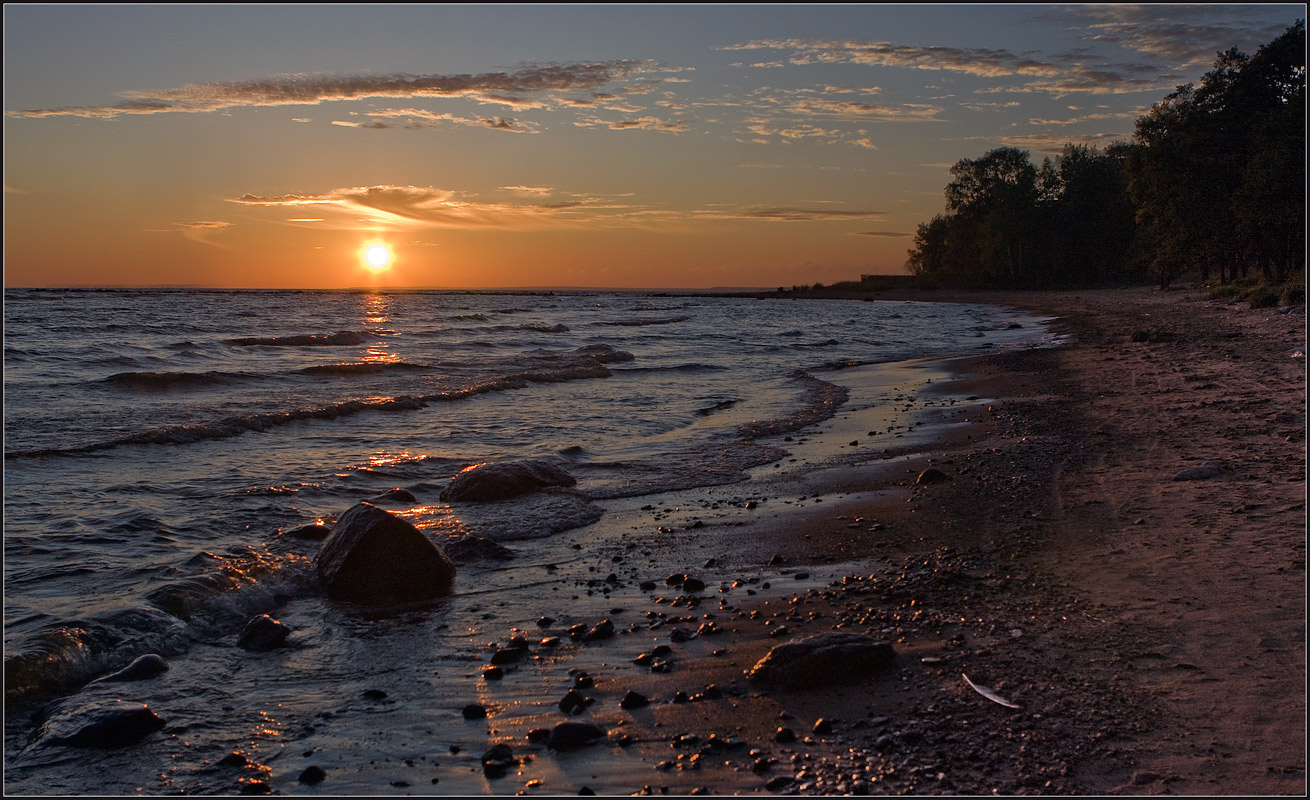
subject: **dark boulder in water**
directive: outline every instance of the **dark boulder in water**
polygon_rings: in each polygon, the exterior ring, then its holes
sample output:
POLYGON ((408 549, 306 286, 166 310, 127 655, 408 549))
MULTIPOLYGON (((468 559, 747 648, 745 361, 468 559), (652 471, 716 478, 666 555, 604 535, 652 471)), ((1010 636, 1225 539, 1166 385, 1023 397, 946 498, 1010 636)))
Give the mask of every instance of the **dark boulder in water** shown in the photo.
POLYGON ((413 493, 406 489, 402 488, 393 488, 367 501, 373 503, 381 501, 392 501, 404 503, 416 503, 417 500, 413 493))
POLYGON ((452 478, 450 485, 441 493, 440 498, 443 502, 459 501, 490 502, 507 499, 552 487, 566 487, 576 485, 576 478, 548 461, 529 461, 474 465, 465 469, 452 478))
POLYGON ((140 656, 125 667, 113 673, 97 679, 94 683, 135 681, 148 679, 156 676, 168 670, 169 666, 165 659, 154 653, 140 656))
POLYGON ((237 644, 244 649, 255 651, 268 651, 283 647, 291 631, 290 628, 267 614, 263 614, 249 621, 238 638, 237 644))
POLYGON ((330 597, 368 604, 422 601, 447 595, 451 592, 455 576, 455 565, 444 551, 411 524, 381 509, 366 503, 360 503, 341 515, 332 534, 322 544, 316 557, 316 569, 330 597))
POLYGON ((133 744, 164 726, 165 722, 151 711, 145 704, 114 699, 106 699, 63 710, 47 720, 38 733, 38 744, 78 747, 115 748, 133 744))
POLYGON ((748 679, 754 684, 798 689, 859 680, 874 671, 890 666, 894 660, 894 651, 890 644, 857 634, 831 632, 788 642, 773 648, 748 672, 748 679))

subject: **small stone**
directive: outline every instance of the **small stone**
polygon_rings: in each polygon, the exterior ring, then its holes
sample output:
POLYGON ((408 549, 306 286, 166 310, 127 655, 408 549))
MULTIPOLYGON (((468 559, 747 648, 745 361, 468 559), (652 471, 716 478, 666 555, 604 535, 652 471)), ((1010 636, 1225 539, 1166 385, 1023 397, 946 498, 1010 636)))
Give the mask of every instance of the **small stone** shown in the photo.
POLYGON ((646 696, 634 691, 628 691, 620 701, 620 707, 626 710, 630 710, 647 706, 650 701, 646 696))
POLYGON ((604 619, 581 636, 582 641, 587 642, 602 640, 614 637, 615 628, 613 622, 608 619, 604 619))
POLYGON ((462 711, 464 718, 468 720, 479 719, 485 719, 488 715, 487 709, 482 704, 473 703, 465 706, 462 711))
POLYGON ((498 744, 489 749, 481 758, 484 774, 489 778, 498 778, 502 776, 513 766, 517 763, 509 746, 502 744, 498 744))
POLYGON ((366 689, 361 694, 362 698, 375 701, 384 699, 388 697, 387 692, 376 689, 366 689))
POLYGON ((585 709, 587 704, 587 699, 576 690, 571 689, 559 702, 558 706, 563 713, 571 715, 579 713, 585 709))
POLYGON ((500 665, 520 662, 527 653, 526 647, 510 647, 508 648, 500 648, 491 656, 490 663, 494 665, 500 665))
POLYGON ((267 651, 283 647, 291 631, 290 628, 265 613, 249 621, 238 638, 237 644, 242 648, 253 651, 267 651))
POLYGON ((565 751, 577 749, 605 736, 605 731, 596 725, 591 723, 578 721, 568 721, 557 724, 552 731, 547 743, 548 748, 559 751, 565 751))
POLYGON ((488 666, 482 670, 482 678, 487 681, 498 681, 503 679, 504 675, 504 670, 498 666, 488 666))
POLYGON ((791 728, 785 727, 779 727, 775 733, 774 737, 774 741, 781 744, 786 744, 796 741, 797 737, 795 732, 791 728))
POLYGON ((326 773, 322 768, 312 765, 302 771, 298 778, 298 782, 309 785, 316 785, 322 782, 326 777, 326 773))
POLYGON ((216 765, 226 767, 236 767, 241 768, 246 766, 250 761, 244 754, 234 751, 218 761, 216 765))
POLYGON ((824 718, 820 718, 815 723, 813 727, 813 733, 820 735, 823 735, 831 733, 833 728, 831 720, 824 718))
POLYGON ((943 482, 949 480, 949 476, 940 470, 933 468, 928 468, 920 473, 917 477, 915 483, 921 485, 925 485, 943 482))

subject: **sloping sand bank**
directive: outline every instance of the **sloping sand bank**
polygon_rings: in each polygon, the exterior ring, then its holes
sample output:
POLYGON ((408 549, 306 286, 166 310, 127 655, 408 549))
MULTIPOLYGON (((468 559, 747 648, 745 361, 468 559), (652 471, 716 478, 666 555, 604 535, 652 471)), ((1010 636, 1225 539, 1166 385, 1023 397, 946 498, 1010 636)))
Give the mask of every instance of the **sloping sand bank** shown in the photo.
POLYGON ((958 296, 968 302, 1001 302, 1060 318, 1055 327, 1073 336, 1069 346, 974 359, 956 366, 975 377, 950 389, 1001 399, 973 417, 967 436, 931 454, 951 481, 899 489, 900 513, 878 507, 832 508, 811 530, 828 534, 816 550, 850 552, 835 516, 873 516, 885 522, 873 551, 896 571, 875 570, 817 592, 791 607, 792 631, 880 630, 898 644, 899 670, 852 688, 772 696, 806 729, 819 717, 839 718, 823 747, 786 752, 774 770, 794 777, 774 790, 809 792, 1302 795, 1306 791, 1305 550, 1305 315, 1205 301, 1197 292, 1139 290, 958 296), (963 680, 964 674, 1020 708, 1014 710, 986 699, 963 680))
MULTIPOLYGON (((712 617, 721 633, 684 644, 674 674, 598 681, 596 715, 634 689, 658 702, 609 721, 631 743, 549 762, 567 770, 549 777, 533 770, 545 791, 587 786, 603 793, 965 794, 1302 795, 1306 791, 1305 550, 1305 316, 1205 301, 1197 292, 1139 290, 954 296, 952 301, 1004 303, 1059 318, 1054 327, 1072 337, 1065 348, 1006 353, 951 363, 961 379, 919 391, 922 412, 947 438, 926 448, 910 446, 876 472, 869 466, 822 471, 821 485, 788 485, 783 475, 764 515, 715 532, 712 553, 699 550, 707 537, 670 533, 652 556, 673 563, 711 554, 724 582, 712 617), (853 685, 765 691, 743 681, 743 673, 775 643, 835 629, 893 641, 898 663, 853 685), (770 562, 775 576, 768 586, 725 582, 770 562), (693 695, 709 683, 727 689, 724 699, 669 702, 676 690, 693 695), (949 475, 945 482, 917 486, 914 476, 930 465, 949 475), (996 703, 971 687, 964 675, 1010 705, 996 703), (778 728, 793 730, 798 741, 777 742, 778 728)), ((813 438, 839 448, 866 420, 841 414, 813 438)), ((705 604, 684 619, 702 623, 705 604)))

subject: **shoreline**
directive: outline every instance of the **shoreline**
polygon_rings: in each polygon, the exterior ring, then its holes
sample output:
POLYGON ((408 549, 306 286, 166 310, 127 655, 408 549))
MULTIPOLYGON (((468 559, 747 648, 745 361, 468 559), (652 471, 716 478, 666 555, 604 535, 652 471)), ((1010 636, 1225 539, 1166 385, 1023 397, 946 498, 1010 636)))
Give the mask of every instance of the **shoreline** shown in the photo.
MULTIPOLYGON (((1302 794, 1305 788, 1304 415, 1304 332, 1298 317, 1203 302, 1194 292, 1116 291, 957 298, 1006 305, 1059 317, 1054 327, 1075 337, 1065 347, 961 358, 948 392, 1000 398, 972 410, 951 436, 901 460, 870 489, 861 468, 835 470, 814 479, 784 515, 696 536, 675 536, 674 514, 652 516, 670 530, 663 550, 713 560, 719 568, 694 621, 712 621, 720 632, 682 645, 672 675, 634 673, 629 659, 664 638, 660 629, 633 632, 625 645, 579 650, 571 662, 596 671, 594 718, 611 731, 612 743, 569 755, 535 754, 515 777, 482 785, 481 791, 637 793, 1302 794), (835 629, 872 633, 895 644, 897 666, 853 686, 764 692, 744 682, 742 673, 779 641, 835 629), (1271 393, 1260 437, 1231 442, 1246 401, 1271 393), (1215 482, 1172 480, 1175 474, 1204 460, 1222 460, 1227 472, 1215 482), (913 476, 929 464, 943 467, 952 482, 916 487, 913 476), (985 699, 964 682, 964 674, 1021 707, 1015 711, 985 699), (677 690, 692 696, 718 685, 724 697, 685 704, 669 700, 677 690), (646 694, 653 705, 629 712, 618 706, 627 690, 646 694), (782 745, 773 739, 778 727, 791 727, 799 741, 782 745), (1146 342, 1133 342, 1138 325, 1155 332, 1146 342), (1249 358, 1253 376, 1230 375, 1249 358)), ((844 440, 841 412, 811 438, 844 440)), ((735 484, 707 491, 739 504, 747 495, 735 484)), ((609 597, 651 610, 650 596, 615 594, 609 597)), ((677 603, 679 594, 662 586, 654 594, 677 603)), ((775 495, 755 511, 778 508, 775 495)))
MULTIPOLYGON (((391 620, 412 634, 364 635, 363 622, 315 599, 296 598, 273 614, 329 645, 253 657, 221 643, 201 643, 172 666, 180 686, 204 686, 230 670, 263 675, 257 696, 230 699, 232 720, 261 718, 253 735, 235 723, 232 746, 246 759, 238 771, 213 766, 225 753, 186 752, 177 775, 140 778, 151 793, 168 791, 397 794, 693 794, 780 793, 789 794, 1304 794, 1305 785, 1305 338, 1303 317, 1205 303, 1190 292, 1108 291, 956 296, 960 302, 1004 305, 1057 319, 1050 327, 1072 337, 1061 347, 859 368, 836 375, 860 387, 834 417, 784 442, 791 458, 754 470, 751 481, 604 502, 606 517, 592 526, 515 544, 520 556, 501 568, 469 572, 460 592, 435 609, 391 620), (896 664, 852 685, 764 691, 744 681, 744 672, 781 641, 834 630, 868 634, 893 644, 896 664), (572 752, 553 752, 527 735, 568 718, 556 705, 584 671, 593 704, 572 719, 594 721, 608 733, 604 740, 572 752), (530 656, 493 681, 482 676, 493 652, 514 634, 532 641, 530 656), (291 698, 277 687, 285 670, 320 675, 324 688, 313 697, 291 698), (485 776, 479 758, 496 743, 510 746, 516 763, 500 777, 485 776), (566 631, 607 617, 616 624, 613 639, 571 643, 566 631), (1224 470, 1211 480, 1173 481, 1175 473, 1211 460, 1224 470), (387 664, 412 662, 414 646, 430 653, 430 670, 399 676, 387 664), (671 647, 667 673, 633 661, 662 643, 671 647), (682 571, 705 580, 700 592, 681 592, 664 577, 682 571), (900 392, 894 410, 860 402, 890 388, 900 392), (1020 708, 990 702, 965 683, 963 674, 1020 708), (914 477, 931 465, 951 479, 920 487, 914 477), (486 705, 488 719, 464 720, 459 710, 470 701, 486 705), (316 789, 297 781, 310 764, 327 773, 316 789), (627 692, 644 694, 650 705, 624 708, 627 692), (354 633, 335 639, 322 633, 346 624, 354 633), (776 741, 780 726, 794 730, 796 741, 776 741)), ((203 715, 206 699, 177 703, 203 715)))

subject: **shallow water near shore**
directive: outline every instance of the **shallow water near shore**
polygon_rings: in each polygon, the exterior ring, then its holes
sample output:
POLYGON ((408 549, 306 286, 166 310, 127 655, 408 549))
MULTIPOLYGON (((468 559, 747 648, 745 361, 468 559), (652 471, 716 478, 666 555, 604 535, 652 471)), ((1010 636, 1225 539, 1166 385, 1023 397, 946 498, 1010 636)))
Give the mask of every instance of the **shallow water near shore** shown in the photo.
MULTIPOLYGON (((703 624, 705 611, 779 576, 766 560, 704 568, 718 537, 761 516, 803 507, 807 477, 835 462, 873 470, 950 422, 948 396, 935 397, 936 420, 923 416, 922 387, 946 377, 921 360, 1051 343, 1039 320, 994 307, 842 301, 816 303, 612 294, 525 295, 10 291, 6 296, 6 787, 16 793, 232 792, 259 781, 279 792, 312 792, 296 778, 311 763, 327 771, 329 794, 514 792, 533 779, 544 793, 604 790, 598 777, 571 774, 569 759, 526 748, 529 776, 503 787, 484 776, 478 758, 492 742, 514 741, 563 717, 554 705, 582 668, 600 683, 673 627, 703 624), (278 535, 398 486, 414 492, 416 504, 379 501, 443 543, 473 532, 513 550, 512 558, 461 564, 454 596, 430 606, 379 613, 324 600, 312 575, 314 544, 278 535), (107 752, 27 745, 40 702, 67 695, 79 702, 104 694, 147 703, 168 724, 139 745, 107 752), (436 499, 452 474, 473 462, 551 458, 579 479, 578 492, 489 507, 451 506, 436 499), (561 639, 497 683, 481 678, 492 645, 515 634, 561 639), (692 569, 706 574, 705 600, 679 614, 637 587, 669 574, 692 569), (294 629, 287 649, 252 654, 234 645, 244 621, 266 611, 294 629), (173 667, 155 680, 108 686, 84 683, 146 652, 164 653, 173 667), (568 640, 567 630, 607 618, 620 630, 614 640, 588 646, 568 640), (475 701, 488 706, 491 720, 465 720, 460 709, 475 701), (240 769, 216 763, 233 750, 249 760, 240 769)), ((679 644, 682 657, 704 657, 714 650, 708 636, 679 644)), ((624 718, 616 707, 590 712, 612 731, 624 718)), ((616 784, 625 750, 614 749, 616 784)))

